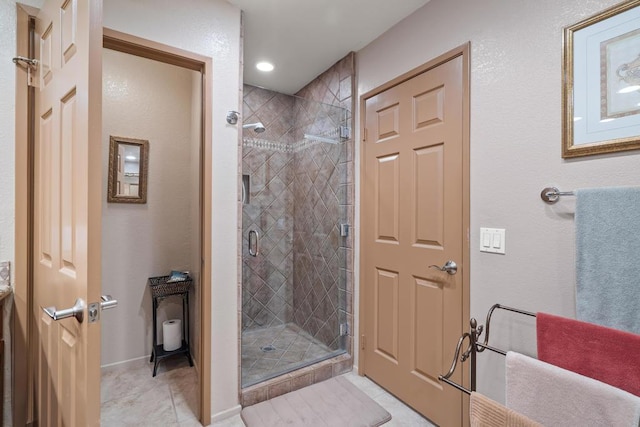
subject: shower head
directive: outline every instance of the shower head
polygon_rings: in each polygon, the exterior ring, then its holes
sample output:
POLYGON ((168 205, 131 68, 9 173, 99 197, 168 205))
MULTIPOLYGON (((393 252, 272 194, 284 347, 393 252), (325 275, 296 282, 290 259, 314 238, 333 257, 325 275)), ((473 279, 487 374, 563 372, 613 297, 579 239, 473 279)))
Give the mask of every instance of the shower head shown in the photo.
POLYGON ((255 123, 245 124, 241 127, 243 127, 243 129, 253 128, 256 133, 261 133, 265 131, 266 129, 264 125, 260 122, 255 123))

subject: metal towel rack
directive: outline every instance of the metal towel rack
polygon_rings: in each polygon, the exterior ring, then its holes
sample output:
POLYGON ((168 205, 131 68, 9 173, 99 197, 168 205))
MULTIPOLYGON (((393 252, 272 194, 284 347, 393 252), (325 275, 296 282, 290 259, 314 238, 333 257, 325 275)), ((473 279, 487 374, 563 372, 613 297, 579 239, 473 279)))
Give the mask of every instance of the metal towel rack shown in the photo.
POLYGON ((475 318, 470 318, 470 331, 462 334, 458 341, 450 369, 447 373, 438 377, 439 380, 446 383, 467 394, 476 391, 476 354, 482 352, 486 349, 506 356, 506 351, 488 345, 490 333, 490 323, 493 312, 497 309, 505 310, 532 317, 536 317, 536 314, 531 312, 498 304, 494 304, 487 313, 485 325, 478 325, 475 318), (458 361, 458 357, 463 364, 468 358, 470 361, 470 390, 450 379, 457 367, 458 361), (460 354, 465 339, 469 339, 469 343, 464 353, 460 354), (478 342, 483 332, 485 333, 484 339, 482 343, 478 342))
POLYGON ((547 187, 542 190, 540 195, 542 200, 549 204, 553 204, 557 202, 561 196, 573 196, 575 192, 571 191, 561 191, 556 187, 547 187))

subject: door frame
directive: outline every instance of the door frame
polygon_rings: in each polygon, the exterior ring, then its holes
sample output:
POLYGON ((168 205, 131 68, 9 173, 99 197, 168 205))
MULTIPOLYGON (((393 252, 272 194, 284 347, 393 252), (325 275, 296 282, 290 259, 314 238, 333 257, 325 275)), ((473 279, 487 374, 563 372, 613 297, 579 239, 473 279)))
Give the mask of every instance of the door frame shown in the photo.
MULTIPOLYGON (((360 184, 359 196, 362 201, 363 185, 365 176, 364 159, 364 145, 366 121, 366 101, 371 98, 391 88, 399 85, 423 73, 458 57, 462 57, 463 63, 462 67, 463 79, 462 83, 463 95, 462 141, 463 197, 462 234, 466 240, 463 244, 462 259, 459 265, 462 271, 462 302, 463 306, 462 315, 462 325, 467 325, 470 314, 470 209, 470 57, 470 42, 467 42, 375 88, 361 95, 359 100, 360 152, 360 172, 359 176, 360 184)), ((367 309, 364 302, 364 298, 360 297, 358 322, 360 326, 359 336, 361 340, 363 335, 372 335, 365 328, 365 313, 367 309)), ((358 374, 362 376, 366 375, 366 364, 361 341, 358 355, 358 374)), ((468 410, 469 400, 466 393, 463 398, 463 425, 468 424, 468 410)), ((463 385, 469 387, 468 365, 462 364, 463 385)), ((362 284, 362 273, 365 267, 365 258, 360 257, 359 269, 360 273, 360 285, 362 284)), ((359 236, 359 253, 361 254, 364 243, 360 231, 359 236)), ((363 219, 367 212, 360 211, 359 223, 364 224, 363 219)), ((362 295, 362 290, 360 286, 360 295, 362 295)))
MULTIPOLYGON (((34 382, 36 366, 36 348, 33 344, 37 338, 32 308, 34 302, 33 295, 32 248, 33 230, 31 218, 33 209, 32 196, 34 190, 33 179, 34 145, 31 127, 34 123, 34 115, 29 113, 29 89, 27 85, 27 73, 22 69, 16 73, 16 130, 15 179, 16 183, 15 212, 16 221, 15 230, 15 314, 12 320, 12 381, 12 404, 14 425, 31 425, 34 421, 34 382), (26 382, 15 379, 27 378, 26 382)), ((212 205, 211 201, 212 153, 212 73, 213 67, 211 58, 113 30, 103 28, 103 47, 197 71, 202 74, 201 140, 200 151, 200 253, 201 257, 200 280, 200 349, 198 356, 199 385, 200 399, 199 418, 206 425, 210 423, 211 413, 211 225, 212 205)), ((18 55, 29 57, 30 52, 28 35, 29 23, 37 10, 17 4, 17 23, 18 55)))

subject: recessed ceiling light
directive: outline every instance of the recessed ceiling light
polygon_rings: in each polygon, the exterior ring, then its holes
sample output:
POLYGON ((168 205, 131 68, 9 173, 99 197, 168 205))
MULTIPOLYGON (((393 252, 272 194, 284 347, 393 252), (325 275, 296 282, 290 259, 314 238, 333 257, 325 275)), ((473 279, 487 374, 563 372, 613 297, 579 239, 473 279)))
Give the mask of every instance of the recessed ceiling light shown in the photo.
POLYGON ((263 61, 256 64, 256 68, 261 71, 265 72, 269 72, 273 70, 274 69, 274 65, 268 62, 263 61))

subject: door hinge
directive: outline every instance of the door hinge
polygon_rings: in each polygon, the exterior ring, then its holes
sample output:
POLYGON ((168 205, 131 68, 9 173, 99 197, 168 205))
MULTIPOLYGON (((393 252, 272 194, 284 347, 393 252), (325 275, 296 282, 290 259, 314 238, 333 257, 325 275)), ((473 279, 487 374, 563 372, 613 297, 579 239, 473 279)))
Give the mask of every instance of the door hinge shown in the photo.
POLYGON ((367 138, 367 133, 368 135, 367 128, 364 128, 363 137, 363 142, 366 142, 367 138))
POLYGON ((34 75, 38 65, 38 60, 24 57, 20 56, 13 57, 13 62, 18 65, 22 67, 26 68, 27 74, 27 82, 29 87, 35 87, 35 81, 34 75))
POLYGON ((32 72, 32 67, 28 67, 27 72, 27 83, 29 87, 35 87, 34 80, 34 72, 32 72))
POLYGON ((361 350, 365 350, 366 344, 366 338, 364 334, 362 335, 361 336, 361 350))

